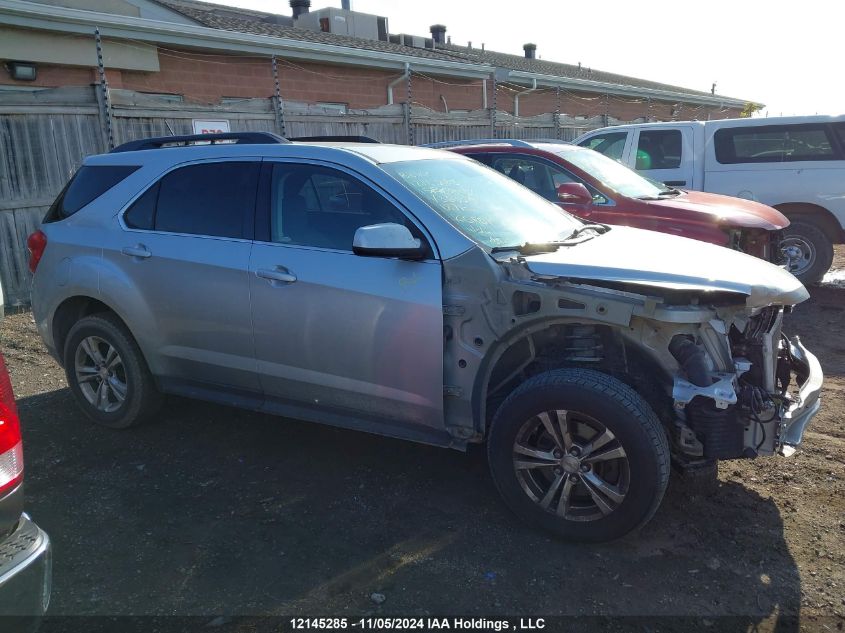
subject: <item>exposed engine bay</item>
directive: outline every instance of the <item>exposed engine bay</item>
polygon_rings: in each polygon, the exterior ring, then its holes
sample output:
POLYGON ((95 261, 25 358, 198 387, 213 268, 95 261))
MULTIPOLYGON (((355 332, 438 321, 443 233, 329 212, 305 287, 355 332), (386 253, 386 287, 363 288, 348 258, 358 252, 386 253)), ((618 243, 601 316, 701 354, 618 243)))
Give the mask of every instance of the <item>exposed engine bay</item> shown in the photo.
MULTIPOLYGON (((759 455, 791 454, 803 435, 804 428, 819 408, 822 374, 818 361, 796 337, 790 340, 782 331, 783 317, 793 306, 778 304, 776 292, 742 294, 721 289, 665 287, 651 284, 568 278, 534 272, 522 257, 501 261, 484 293, 464 292, 461 288, 485 283, 477 261, 464 268, 456 258, 447 269, 444 305, 445 341, 444 369, 447 423, 454 438, 468 442, 479 441, 499 404, 518 383, 538 373, 564 367, 587 367, 607 373, 634 387, 648 402, 664 424, 672 449, 673 462, 682 467, 715 459, 753 458, 759 455), (466 418, 472 410, 474 429, 466 429, 466 418)), ((803 300, 793 289, 782 298, 803 300)))

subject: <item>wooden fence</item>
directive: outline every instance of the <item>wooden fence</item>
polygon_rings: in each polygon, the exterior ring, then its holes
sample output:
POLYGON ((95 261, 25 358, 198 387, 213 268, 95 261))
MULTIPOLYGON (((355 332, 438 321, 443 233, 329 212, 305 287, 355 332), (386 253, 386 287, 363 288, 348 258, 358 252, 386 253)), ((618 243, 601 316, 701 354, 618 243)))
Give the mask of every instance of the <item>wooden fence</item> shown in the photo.
POLYGON ((27 267, 26 236, 37 228, 49 205, 86 156, 107 151, 109 121, 115 144, 139 138, 192 133, 192 119, 227 119, 232 131, 271 131, 293 137, 321 135, 365 135, 386 143, 417 144, 472 138, 572 139, 582 132, 621 121, 599 117, 587 119, 550 114, 520 118, 501 111, 481 110, 444 113, 405 104, 385 106, 376 109, 341 111, 308 104, 284 102, 281 109, 275 99, 246 99, 215 106, 173 101, 163 97, 123 90, 110 90, 111 110, 108 118, 99 86, 0 92, 0 279, 7 306, 23 306, 29 304, 30 276, 27 267))

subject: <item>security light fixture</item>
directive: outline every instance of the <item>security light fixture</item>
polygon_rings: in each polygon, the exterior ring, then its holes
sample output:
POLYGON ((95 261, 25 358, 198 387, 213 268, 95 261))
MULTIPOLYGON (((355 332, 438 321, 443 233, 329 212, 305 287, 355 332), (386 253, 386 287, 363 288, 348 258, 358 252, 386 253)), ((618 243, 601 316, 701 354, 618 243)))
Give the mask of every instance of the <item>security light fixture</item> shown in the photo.
POLYGON ((34 81, 37 76, 37 71, 35 63, 11 61, 6 65, 12 79, 23 81, 34 81))

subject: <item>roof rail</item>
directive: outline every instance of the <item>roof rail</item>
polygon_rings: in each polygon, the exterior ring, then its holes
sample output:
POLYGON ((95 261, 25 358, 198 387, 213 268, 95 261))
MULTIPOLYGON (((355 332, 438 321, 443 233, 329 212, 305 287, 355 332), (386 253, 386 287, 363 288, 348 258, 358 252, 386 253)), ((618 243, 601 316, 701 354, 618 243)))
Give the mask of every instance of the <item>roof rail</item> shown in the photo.
POLYGON ((446 141, 421 145, 422 147, 435 148, 444 148, 462 146, 503 144, 518 147, 533 147, 529 142, 517 139, 501 139, 489 138, 487 139, 478 139, 451 141, 446 141))
POLYGON ((115 153, 144 150, 157 149, 167 146, 186 146, 199 143, 210 144, 217 144, 223 142, 234 144, 277 144, 288 143, 288 140, 273 133, 261 131, 257 132, 236 132, 155 137, 126 142, 112 149, 110 153, 115 153))
POLYGON ((381 142, 370 137, 357 135, 320 135, 316 136, 288 137, 288 141, 299 142, 344 142, 367 143, 381 143, 381 142))

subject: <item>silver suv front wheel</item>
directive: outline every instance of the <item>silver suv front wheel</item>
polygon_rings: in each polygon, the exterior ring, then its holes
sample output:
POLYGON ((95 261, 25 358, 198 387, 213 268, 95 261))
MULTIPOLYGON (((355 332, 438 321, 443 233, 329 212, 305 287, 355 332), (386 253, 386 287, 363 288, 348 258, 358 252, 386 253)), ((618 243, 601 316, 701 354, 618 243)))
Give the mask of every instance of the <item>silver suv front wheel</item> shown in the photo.
POLYGON ((670 455, 667 438, 663 428, 650 406, 630 387, 610 376, 597 371, 571 368, 546 372, 524 382, 503 403, 493 419, 488 438, 488 460, 494 480, 505 502, 517 515, 566 539, 582 541, 606 541, 621 537, 644 523, 654 514, 664 494, 669 478, 670 455))

